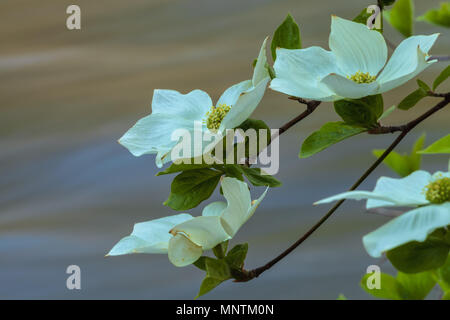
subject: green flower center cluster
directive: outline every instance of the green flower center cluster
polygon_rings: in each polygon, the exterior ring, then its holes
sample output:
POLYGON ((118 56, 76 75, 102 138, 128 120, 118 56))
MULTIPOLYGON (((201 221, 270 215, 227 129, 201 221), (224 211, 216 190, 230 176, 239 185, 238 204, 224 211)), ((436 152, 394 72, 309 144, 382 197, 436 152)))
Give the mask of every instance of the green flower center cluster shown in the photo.
POLYGON ((218 107, 212 106, 210 111, 206 113, 207 118, 206 120, 206 124, 207 128, 213 131, 214 131, 218 130, 222 121, 231 108, 232 107, 224 104, 220 104, 222 105, 216 106, 218 107))
POLYGON ((376 76, 372 76, 369 72, 363 73, 361 71, 357 71, 354 75, 350 76, 347 76, 347 78, 355 82, 360 84, 365 83, 371 83, 375 81, 376 80, 376 76))
POLYGON ((444 177, 433 182, 426 186, 426 199, 432 203, 436 204, 440 204, 445 202, 450 201, 450 178, 444 177))

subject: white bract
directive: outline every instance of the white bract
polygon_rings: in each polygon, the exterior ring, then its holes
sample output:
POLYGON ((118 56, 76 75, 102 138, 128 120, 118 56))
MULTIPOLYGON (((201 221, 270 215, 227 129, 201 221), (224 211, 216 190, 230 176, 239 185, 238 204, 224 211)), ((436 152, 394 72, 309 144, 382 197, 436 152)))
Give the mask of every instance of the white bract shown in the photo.
POLYGON ((168 253, 169 260, 176 266, 182 267, 193 263, 202 255, 203 251, 211 249, 217 245, 234 237, 238 230, 253 214, 267 192, 267 188, 257 200, 251 201, 250 194, 246 183, 233 178, 225 177, 221 185, 227 203, 219 201, 207 205, 202 212, 202 216, 194 217, 185 213, 135 224, 133 231, 130 235, 120 240, 111 250, 108 255, 112 256, 135 253, 168 253))
POLYGON ((330 51, 315 46, 304 49, 277 49, 277 58, 274 65, 276 78, 271 81, 270 88, 292 96, 323 101, 333 101, 348 98, 356 99, 385 92, 401 85, 413 78, 437 60, 428 61, 428 53, 439 34, 435 34, 428 36, 413 36, 404 40, 395 50, 387 64, 387 47, 384 39, 380 32, 368 29, 365 25, 333 16, 329 41, 330 51))
POLYGON ((450 225, 450 173, 438 172, 432 175, 428 172, 419 170, 402 179, 382 177, 378 180, 373 191, 352 191, 339 194, 319 201, 314 204, 321 204, 344 199, 351 199, 356 200, 367 199, 366 209, 397 206, 406 207, 417 207, 394 219, 376 230, 363 237, 363 243, 368 253, 374 257, 380 257, 382 253, 412 241, 424 241, 428 235, 437 229, 450 225))
MULTIPOLYGON (((176 160, 171 158, 171 151, 179 141, 172 139, 172 133, 178 130, 184 130, 192 136, 206 132, 210 132, 216 136, 223 136, 226 130, 235 128, 243 122, 250 116, 261 101, 270 78, 266 65, 267 61, 266 54, 266 39, 261 47, 252 79, 241 82, 232 86, 225 91, 214 106, 210 97, 207 93, 201 90, 193 90, 185 95, 173 90, 154 90, 151 114, 141 119, 119 139, 119 143, 126 147, 134 156, 140 156, 144 154, 156 154, 156 163, 159 168, 165 163, 176 160), (199 124, 199 128, 194 124, 199 124)), ((196 158, 211 150, 213 145, 202 146, 196 149, 192 143, 193 149, 190 157, 196 158)))

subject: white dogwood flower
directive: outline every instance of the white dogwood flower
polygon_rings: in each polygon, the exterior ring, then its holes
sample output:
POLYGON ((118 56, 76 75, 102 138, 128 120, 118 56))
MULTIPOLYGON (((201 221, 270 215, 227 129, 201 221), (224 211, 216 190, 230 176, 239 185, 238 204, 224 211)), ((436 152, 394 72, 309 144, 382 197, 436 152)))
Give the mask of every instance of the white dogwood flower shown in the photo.
POLYGON ((221 185, 227 203, 219 201, 207 205, 202 212, 202 216, 194 217, 185 213, 135 224, 133 231, 130 235, 120 240, 107 255, 114 256, 135 253, 168 253, 169 260, 176 266, 182 267, 193 263, 202 255, 203 251, 211 249, 217 245, 234 237, 238 230, 253 214, 267 192, 268 188, 257 200, 251 201, 248 185, 234 178, 225 177, 221 185))
MULTIPOLYGON (((226 90, 214 106, 208 94, 201 90, 193 90, 185 95, 173 90, 154 90, 152 102, 152 113, 140 120, 120 138, 119 143, 126 147, 134 156, 140 156, 144 154, 156 154, 156 163, 159 168, 165 163, 176 160, 171 158, 171 151, 178 142, 171 137, 176 130, 185 130, 194 136, 194 131, 209 132, 214 135, 223 136, 226 130, 235 128, 243 122, 250 116, 261 101, 270 78, 266 65, 266 39, 261 47, 252 78, 234 85, 226 90), (200 131, 194 124, 200 124, 200 131)), ((214 147, 209 144, 198 149, 193 147, 191 157, 197 158, 214 147)))
POLYGON ((278 48, 274 67, 276 78, 271 81, 270 88, 292 96, 323 101, 333 101, 348 98, 356 99, 385 92, 397 87, 413 78, 437 60, 428 61, 428 53, 439 34, 414 36, 406 39, 397 47, 387 64, 387 47, 384 39, 380 32, 368 29, 365 25, 333 16, 329 41, 330 51, 315 46, 304 49, 291 49, 278 48))
POLYGON ((423 242, 434 230, 450 225, 450 172, 438 172, 432 175, 426 171, 418 170, 404 178, 398 179, 382 177, 377 181, 375 188, 372 192, 366 191, 352 191, 339 194, 319 201, 314 204, 327 203, 343 199, 351 199, 356 200, 367 199, 366 209, 398 206, 405 207, 416 207, 416 208, 400 215, 381 227, 363 237, 363 243, 368 253, 374 257, 380 257, 382 253, 412 241, 423 242))

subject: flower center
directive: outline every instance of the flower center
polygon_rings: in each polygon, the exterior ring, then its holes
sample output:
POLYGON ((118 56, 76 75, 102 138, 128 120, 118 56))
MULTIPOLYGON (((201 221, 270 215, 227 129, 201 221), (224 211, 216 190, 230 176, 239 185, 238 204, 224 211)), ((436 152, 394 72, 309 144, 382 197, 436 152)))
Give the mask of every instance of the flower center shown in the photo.
POLYGON ((350 76, 347 76, 347 78, 355 82, 360 84, 365 83, 371 83, 375 81, 376 80, 376 76, 372 76, 369 72, 363 73, 361 71, 357 71, 354 75, 350 76))
POLYGON ((218 106, 212 106, 210 110, 206 114, 207 119, 206 120, 206 124, 207 128, 213 131, 217 131, 219 128, 222 121, 228 112, 229 112, 231 108, 232 107, 225 104, 221 104, 218 106))
POLYGON ((440 204, 445 202, 450 201, 450 178, 445 177, 440 179, 439 179, 431 183, 426 186, 426 199, 432 203, 436 204, 440 204))

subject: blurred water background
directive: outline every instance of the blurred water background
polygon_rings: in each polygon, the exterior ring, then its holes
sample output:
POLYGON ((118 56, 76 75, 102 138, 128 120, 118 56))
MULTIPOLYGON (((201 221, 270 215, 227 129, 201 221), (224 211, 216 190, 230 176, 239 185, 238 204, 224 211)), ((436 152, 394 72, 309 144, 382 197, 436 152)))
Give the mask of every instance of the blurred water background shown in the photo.
MULTIPOLYGON (((191 299, 197 292, 203 274, 194 267, 179 269, 171 265, 165 255, 140 255, 104 258, 105 253, 122 237, 130 233, 134 223, 173 214, 169 208, 162 205, 169 193, 171 176, 155 177, 156 170, 153 156, 134 157, 115 141, 139 118, 149 114, 153 88, 169 88, 185 92, 200 88, 210 93, 214 100, 231 85, 251 77, 251 65, 265 36, 270 35, 289 11, 299 23, 304 46, 319 45, 327 48, 331 14, 352 18, 373 1, 349 0, 344 1, 206 0, 76 0, 1 0, 0 6, 0 299, 91 299, 95 298, 128 299, 191 299), (82 9, 82 30, 68 31, 65 25, 67 5, 77 3, 82 9), (80 265, 82 274, 82 290, 68 290, 65 286, 67 265, 80 265)), ((308 159, 300 160, 296 155, 305 136, 325 122, 338 120, 330 103, 325 103, 309 118, 281 137, 281 168, 277 176, 284 184, 283 188, 271 189, 255 215, 241 230, 232 244, 248 241, 249 245, 247 268, 257 267, 271 259, 294 241, 325 213, 329 206, 312 207, 311 202, 347 189, 373 161, 371 149, 387 147, 394 135, 355 137, 308 159)), ((336 299, 341 292, 351 299, 369 298, 359 287, 359 281, 369 264, 379 264, 384 272, 393 272, 388 263, 370 258, 362 247, 361 236, 387 221, 386 217, 364 213, 363 202, 348 202, 300 248, 256 280, 242 284, 227 282, 205 297, 231 299, 336 299)), ((263 119, 275 129, 302 111, 303 106, 269 90, 252 118, 263 119)), ((428 143, 448 133, 450 110, 444 110, 416 128, 397 150, 406 151, 423 131, 427 131, 428 143)), ((448 54, 450 50, 449 31, 420 22, 416 24, 416 34, 442 33, 433 50, 434 54, 448 54)), ((427 98, 409 112, 396 111, 385 124, 399 124, 415 117, 433 103, 433 98, 427 98)), ((413 80, 406 85, 385 95, 386 107, 398 102, 417 85, 413 80)), ((445 169, 448 158, 425 157, 423 165, 427 170, 445 169)), ((394 175, 381 166, 360 188, 372 188, 379 175, 394 175)), ((435 64, 420 77, 430 83, 445 64, 435 64)), ((416 0, 416 16, 440 2, 416 0)), ((398 44, 403 37, 387 25, 385 35, 398 44)), ((259 188, 253 193, 260 194, 264 188, 259 188)), ((448 92, 449 84, 440 87, 448 92)))

